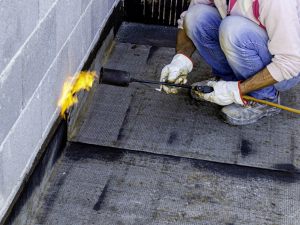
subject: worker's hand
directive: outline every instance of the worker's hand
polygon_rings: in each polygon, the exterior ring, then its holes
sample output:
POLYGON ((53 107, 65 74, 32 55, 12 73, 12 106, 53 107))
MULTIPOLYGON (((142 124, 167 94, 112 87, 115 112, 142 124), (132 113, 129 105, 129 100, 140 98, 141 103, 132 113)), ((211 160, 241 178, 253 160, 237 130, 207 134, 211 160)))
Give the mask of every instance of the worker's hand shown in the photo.
MULTIPOLYGON (((192 61, 186 56, 182 54, 176 54, 170 64, 165 66, 162 70, 161 75, 160 81, 163 82, 168 82, 178 84, 185 84, 187 81, 187 74, 192 71, 193 65, 192 61)), ((170 87, 162 85, 161 87, 166 93, 171 94, 175 94, 178 92, 178 88, 170 87)))
POLYGON ((206 94, 201 92, 196 91, 195 94, 201 99, 215 103, 223 106, 228 105, 234 103, 238 104, 243 105, 246 103, 242 98, 239 85, 240 86, 239 82, 235 82, 229 81, 228 82, 224 81, 208 81, 206 85, 214 88, 214 91, 210 93, 206 94))

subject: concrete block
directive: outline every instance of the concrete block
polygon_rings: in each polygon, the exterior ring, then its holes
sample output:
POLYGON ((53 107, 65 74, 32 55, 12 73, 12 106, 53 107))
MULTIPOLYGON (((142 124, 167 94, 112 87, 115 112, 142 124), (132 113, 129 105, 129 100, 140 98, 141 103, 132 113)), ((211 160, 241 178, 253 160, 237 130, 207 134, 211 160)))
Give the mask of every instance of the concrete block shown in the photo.
POLYGON ((59 99, 64 82, 66 78, 70 73, 68 54, 68 45, 65 45, 64 49, 60 53, 46 75, 40 87, 41 91, 42 118, 42 130, 45 131, 50 126, 51 128, 51 121, 57 108, 58 99, 59 99))
POLYGON ((59 51, 68 38, 68 37, 74 28, 76 24, 79 20, 81 13, 81 0, 60 0, 56 6, 57 10, 56 20, 57 28, 56 26, 57 42, 57 51, 59 51))
POLYGON ((55 57, 56 53, 55 48, 56 50, 56 13, 54 9, 49 15, 43 22, 28 44, 27 44, 22 53, 18 59, 22 61, 22 75, 23 87, 24 93, 23 98, 24 106, 26 104, 39 84, 55 57))
POLYGON ((2 0, 0 3, 0 13, 1 17, 0 22, 0 33, 6 35, 0 35, 0 74, 5 67, 30 35, 34 29, 38 22, 38 0, 2 0))
POLYGON ((2 142, 12 126, 15 122, 19 115, 22 109, 22 83, 21 76, 22 72, 21 63, 17 63, 12 67, 9 68, 0 78, 0 116, 1 120, 0 131, 0 143, 2 142))
POLYGON ((92 7, 93 5, 91 3, 90 7, 88 7, 84 14, 82 14, 81 26, 80 29, 82 30, 78 30, 75 32, 80 32, 84 34, 83 36, 84 36, 82 40, 83 41, 82 44, 83 51, 85 54, 88 50, 92 42, 94 37, 92 33, 92 7))
POLYGON ((69 54, 69 43, 68 41, 62 50, 57 58, 57 63, 56 61, 57 67, 57 76, 59 80, 65 80, 68 76, 72 76, 72 68, 70 63, 69 54))
POLYGON ((54 3, 55 4, 60 0, 39 0, 39 18, 40 20, 43 19, 43 18, 50 9, 54 3))
POLYGON ((40 85, 41 94, 42 122, 42 129, 44 132, 47 128, 50 122, 57 107, 57 101, 61 86, 59 81, 58 83, 57 63, 55 62, 46 74, 41 84, 40 85))
POLYGON ((12 129, 10 133, 0 147, 0 179, 1 187, 0 191, 6 200, 9 196, 22 180, 25 174, 26 168, 31 160, 36 154, 35 150, 41 138, 42 129, 41 124, 41 110, 40 93, 36 92, 34 96, 29 103, 12 129))
POLYGON ((85 11, 88 6, 89 3, 93 1, 94 0, 81 0, 81 14, 85 11))
POLYGON ((107 9, 108 11, 111 10, 115 3, 121 1, 119 0, 106 0, 107 2, 107 9))
POLYGON ((81 21, 77 25, 68 40, 62 48, 59 54, 49 70, 45 76, 43 81, 41 85, 42 99, 42 116, 43 130, 45 130, 49 125, 50 120, 57 108, 57 103, 60 96, 64 81, 65 81, 68 76, 74 76, 77 70, 79 65, 82 63, 82 59, 90 46, 91 42, 88 25, 90 21, 90 17, 89 13, 84 14, 81 21), (82 35, 83 33, 88 35, 82 35))
POLYGON ((8 185, 9 180, 7 180, 8 173, 7 175, 4 171, 4 164, 8 162, 6 162, 7 152, 3 150, 11 148, 10 147, 10 142, 6 141, 2 146, 0 146, 0 184, 0 195, 2 200, 0 203, 0 216, 1 214, 1 210, 5 204, 7 200, 9 195, 9 190, 7 189, 13 185, 13 183, 8 185))
POLYGON ((109 11, 107 6, 108 4, 108 0, 101 1, 95 0, 94 1, 92 7, 92 32, 92 36, 95 36, 96 34, 100 29, 103 24, 104 17, 105 18, 106 18, 109 11))
POLYGON ((68 56, 69 58, 70 68, 71 70, 70 71, 72 75, 76 72, 85 54, 83 46, 83 44, 85 37, 83 34, 82 23, 80 22, 72 34, 72 35, 69 40, 68 56))

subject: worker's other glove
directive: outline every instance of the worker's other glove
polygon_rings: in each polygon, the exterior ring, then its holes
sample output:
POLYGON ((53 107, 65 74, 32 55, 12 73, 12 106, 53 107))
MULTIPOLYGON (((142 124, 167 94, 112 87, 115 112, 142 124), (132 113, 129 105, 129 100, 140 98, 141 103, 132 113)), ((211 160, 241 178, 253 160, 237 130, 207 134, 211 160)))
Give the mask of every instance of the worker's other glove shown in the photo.
MULTIPOLYGON (((166 82, 178 84, 185 84, 187 81, 187 74, 192 71, 193 67, 193 64, 191 60, 186 56, 182 54, 176 54, 170 64, 165 66, 162 70, 160 80, 162 82, 166 82)), ((163 89, 166 93, 170 94, 174 94, 178 93, 178 88, 170 87, 164 85, 163 84, 159 90, 163 89)))
POLYGON ((242 105, 246 104, 246 103, 242 98, 240 90, 240 82, 227 81, 209 81, 205 84, 214 88, 213 92, 207 94, 197 91, 194 92, 199 98, 208 101, 224 106, 227 105, 234 103, 242 105))

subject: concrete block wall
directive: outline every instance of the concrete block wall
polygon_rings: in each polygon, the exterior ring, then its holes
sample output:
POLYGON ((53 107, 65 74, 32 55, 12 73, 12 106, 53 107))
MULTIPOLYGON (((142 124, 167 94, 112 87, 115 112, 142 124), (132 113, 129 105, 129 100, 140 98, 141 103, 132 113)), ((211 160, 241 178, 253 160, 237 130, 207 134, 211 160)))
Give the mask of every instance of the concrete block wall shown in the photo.
POLYGON ((0 114, 1 121, 0 128, 0 221, 10 205, 22 182, 32 165, 34 159, 59 113, 57 103, 63 83, 66 77, 75 73, 80 70, 99 37, 101 31, 118 0, 0 0, 0 12, 1 16, 0 25, 0 114))

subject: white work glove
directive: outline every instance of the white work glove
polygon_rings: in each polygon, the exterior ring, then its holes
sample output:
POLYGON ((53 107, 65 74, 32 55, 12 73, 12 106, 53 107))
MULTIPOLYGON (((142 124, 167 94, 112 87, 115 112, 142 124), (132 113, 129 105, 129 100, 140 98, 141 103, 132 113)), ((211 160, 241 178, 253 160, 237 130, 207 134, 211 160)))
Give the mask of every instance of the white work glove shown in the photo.
MULTIPOLYGON (((187 81, 187 74, 192 71, 193 67, 193 64, 191 60, 186 56, 182 54, 176 54, 170 64, 166 65, 162 70, 160 80, 162 82, 168 82, 178 84, 185 84, 187 81)), ((161 90, 163 89, 166 93, 171 94, 175 94, 178 92, 178 88, 170 87, 163 85, 162 85, 160 89, 161 90)))
POLYGON ((206 94, 201 92, 196 91, 195 93, 199 96, 198 97, 204 100, 212 102, 222 106, 229 105, 233 103, 239 104, 242 105, 246 104, 246 103, 242 98, 240 91, 240 86, 239 82, 227 81, 208 81, 206 85, 214 88, 214 91, 210 93, 206 94))

